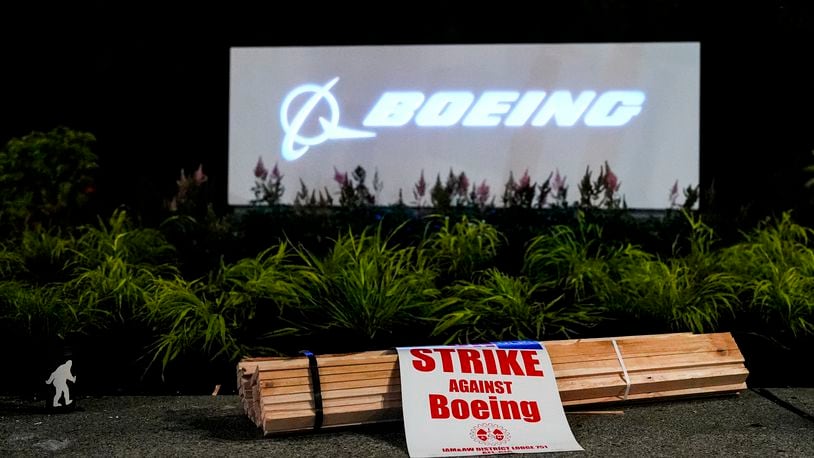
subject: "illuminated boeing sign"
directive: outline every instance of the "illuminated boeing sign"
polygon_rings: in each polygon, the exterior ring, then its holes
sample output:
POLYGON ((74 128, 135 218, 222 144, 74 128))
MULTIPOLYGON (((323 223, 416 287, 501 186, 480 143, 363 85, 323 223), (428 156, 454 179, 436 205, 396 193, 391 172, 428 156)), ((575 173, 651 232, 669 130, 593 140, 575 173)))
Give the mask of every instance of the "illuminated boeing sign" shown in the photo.
POLYGON ((677 180, 680 188, 699 184, 700 45, 696 43, 595 43, 587 44, 534 44, 270 47, 237 47, 230 50, 228 203, 245 206, 257 201, 258 180, 263 176, 263 166, 278 165, 283 204, 302 203, 304 194, 331 195, 335 206, 341 193, 337 183, 360 166, 367 171, 367 185, 376 177, 375 198, 377 206, 401 202, 409 206, 430 206, 432 184, 465 173, 470 189, 474 183, 499 207, 506 183, 528 174, 530 185, 560 174, 570 204, 579 198, 578 185, 589 167, 594 177, 607 161, 621 184, 620 193, 630 208, 655 209, 670 207, 670 191, 677 180))
MULTIPOLYGON (((598 95, 595 91, 583 90, 575 98, 569 90, 554 91, 549 97, 545 91, 532 90, 521 93, 517 91, 485 91, 478 97, 471 91, 438 91, 427 97, 421 91, 395 91, 383 93, 361 124, 366 127, 401 127, 413 120, 417 127, 450 127, 459 124, 466 127, 495 127, 501 124, 508 127, 521 127, 530 124, 536 127, 546 126, 551 120, 559 127, 571 127, 582 118, 584 125, 591 127, 622 127, 642 111, 642 106, 646 99, 644 92, 633 90, 610 90, 598 95)), ((376 137, 376 132, 339 126, 340 106, 330 90, 340 79, 336 77, 323 85, 305 84, 297 87, 285 96, 280 109, 280 122, 285 133, 281 148, 282 157, 289 161, 297 160, 311 147, 329 140, 376 137), (321 133, 313 136, 302 136, 301 129, 322 99, 328 104, 329 117, 318 116, 321 133), (295 99, 304 94, 310 94, 291 120, 290 108, 295 99)))

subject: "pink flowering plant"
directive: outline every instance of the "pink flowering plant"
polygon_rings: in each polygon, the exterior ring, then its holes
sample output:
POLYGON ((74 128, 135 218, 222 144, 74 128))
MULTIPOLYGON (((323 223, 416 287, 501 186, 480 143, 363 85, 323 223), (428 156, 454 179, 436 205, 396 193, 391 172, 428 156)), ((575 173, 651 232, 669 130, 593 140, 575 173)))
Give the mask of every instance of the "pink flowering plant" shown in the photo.
POLYGON ((538 209, 542 209, 546 207, 548 197, 552 191, 551 182, 553 175, 553 171, 543 183, 539 185, 540 192, 537 197, 534 207, 538 209))
POLYGON ((424 199, 427 189, 427 184, 424 176, 424 172, 422 168, 419 180, 415 183, 413 191, 414 203, 418 208, 422 207, 424 199))
POLYGON ((614 209, 627 208, 624 199, 617 194, 622 184, 610 167, 606 160, 604 165, 600 167, 600 172, 595 181, 592 181, 592 173, 590 166, 586 167, 586 171, 578 187, 580 194, 579 206, 583 208, 599 208, 614 209))
POLYGON ((470 204, 468 189, 469 191, 469 179, 463 171, 456 177, 450 170, 450 178, 454 178, 454 189, 452 201, 453 205, 460 206, 465 206, 470 204))
POLYGON ((526 169, 518 182, 515 192, 515 199, 519 207, 530 208, 534 200, 537 184, 532 182, 528 173, 528 169, 526 169))
POLYGON ((324 187, 324 191, 311 190, 310 193, 304 181, 300 177, 300 189, 295 196, 295 198, 293 203, 295 207, 329 207, 333 205, 333 198, 327 187, 324 187))
MULTIPOLYGON (((340 186, 339 197, 339 206, 351 208, 369 206, 375 205, 375 195, 371 193, 365 182, 367 177, 366 170, 360 165, 354 169, 352 176, 352 181, 349 177, 347 172, 339 172, 334 166, 334 181, 340 186)), ((376 193, 380 192, 384 185, 379 181, 377 171, 374 175, 373 186, 376 193)))
POLYGON ((262 157, 260 157, 254 169, 255 184, 251 189, 255 197, 251 202, 252 205, 266 205, 270 206, 279 204, 284 193, 285 189, 282 183, 283 176, 280 172, 276 163, 270 172, 263 163, 262 157))
POLYGON ((679 203, 679 193, 680 189, 678 180, 676 180, 670 189, 669 198, 671 208, 676 209, 680 209, 691 210, 699 200, 699 186, 689 186, 683 190, 684 199, 684 203, 679 203))
POLYGON ((177 186, 177 190, 175 195, 167 204, 168 209, 173 212, 179 212, 187 214, 195 213, 196 209, 201 206, 206 207, 198 202, 203 199, 203 189, 204 185, 208 180, 208 176, 203 172, 202 163, 191 175, 187 175, 183 169, 181 169, 179 178, 176 182, 177 186))
POLYGON ((600 166, 600 174, 599 178, 603 185, 603 198, 600 204, 603 208, 614 209, 622 208, 625 206, 623 198, 618 195, 618 192, 621 186, 621 183, 616 175, 610 167, 607 161, 605 161, 604 167, 600 166))
POLYGON ((531 208, 536 193, 537 183, 531 183, 531 179, 527 168, 519 180, 515 183, 513 172, 510 172, 509 178, 505 186, 503 200, 504 206, 509 207, 531 208))
POLYGON ((566 183, 566 177, 561 176, 560 172, 556 168, 551 184, 551 192, 553 193, 554 199, 553 206, 564 208, 568 207, 567 195, 568 191, 568 186, 566 183))
POLYGON ((453 206, 460 207, 470 205, 469 180, 465 173, 455 174, 451 168, 444 184, 443 184, 438 173, 436 181, 433 187, 430 191, 430 197, 433 207, 440 209, 447 209, 453 206))
POLYGON ((472 190, 470 193, 470 201, 472 205, 480 210, 483 210, 488 207, 494 207, 494 198, 493 196, 490 202, 490 188, 487 184, 485 179, 478 185, 473 184, 472 190))

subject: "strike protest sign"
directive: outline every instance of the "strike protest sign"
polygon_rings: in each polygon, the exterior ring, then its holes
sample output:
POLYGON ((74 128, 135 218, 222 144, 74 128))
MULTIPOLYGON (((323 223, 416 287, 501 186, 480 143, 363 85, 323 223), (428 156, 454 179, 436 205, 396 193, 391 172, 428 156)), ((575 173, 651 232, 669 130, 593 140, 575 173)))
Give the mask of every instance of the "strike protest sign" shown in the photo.
POLYGON ((548 352, 539 342, 507 342, 484 345, 415 347, 398 348, 404 421, 408 450, 411 457, 431 457, 582 450, 572 434, 564 413, 548 352))

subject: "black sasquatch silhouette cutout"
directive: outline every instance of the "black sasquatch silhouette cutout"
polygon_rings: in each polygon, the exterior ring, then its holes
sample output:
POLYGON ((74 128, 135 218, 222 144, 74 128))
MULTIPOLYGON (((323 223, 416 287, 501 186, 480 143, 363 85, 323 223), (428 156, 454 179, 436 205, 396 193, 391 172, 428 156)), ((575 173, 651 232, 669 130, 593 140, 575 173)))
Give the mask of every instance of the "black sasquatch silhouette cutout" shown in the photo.
POLYGON ((56 391, 53 401, 53 407, 59 407, 60 405, 59 400, 64 396, 66 406, 70 405, 73 401, 71 400, 67 383, 69 381, 76 383, 76 377, 71 372, 72 360, 68 360, 61 365, 53 372, 45 383, 48 384, 53 384, 56 391))

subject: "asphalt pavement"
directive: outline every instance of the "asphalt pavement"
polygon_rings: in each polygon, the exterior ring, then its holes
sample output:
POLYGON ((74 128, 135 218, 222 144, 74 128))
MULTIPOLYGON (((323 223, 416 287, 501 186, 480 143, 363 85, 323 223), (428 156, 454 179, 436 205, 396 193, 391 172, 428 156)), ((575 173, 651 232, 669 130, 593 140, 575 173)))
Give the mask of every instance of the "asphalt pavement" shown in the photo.
MULTIPOLYGON (((237 395, 224 396, 131 396, 87 397, 77 401, 78 411, 58 414, 46 412, 44 402, 12 397, 0 397, 0 456, 100 456, 325 457, 408 457, 402 422, 394 422, 266 438, 243 413, 237 395)), ((567 418, 584 452, 533 454, 520 456, 587 456, 591 457, 692 456, 814 457, 814 388, 750 389, 737 396, 610 406, 605 409, 611 413, 568 413, 567 418)))

